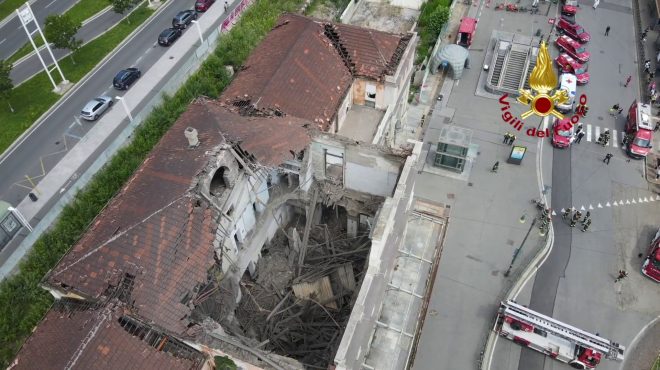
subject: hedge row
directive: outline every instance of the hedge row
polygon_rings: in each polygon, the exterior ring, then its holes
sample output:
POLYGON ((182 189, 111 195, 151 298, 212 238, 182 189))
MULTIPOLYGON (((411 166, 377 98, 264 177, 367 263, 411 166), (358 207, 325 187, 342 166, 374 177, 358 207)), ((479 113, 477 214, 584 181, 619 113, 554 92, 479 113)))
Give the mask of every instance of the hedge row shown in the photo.
POLYGON ((0 283, 0 366, 5 367, 12 361, 21 345, 52 304, 53 298, 39 286, 40 280, 81 236, 98 213, 121 188, 164 134, 187 107, 192 98, 202 95, 216 98, 230 81, 224 69, 224 65, 240 66, 257 44, 274 25, 279 15, 284 11, 297 11, 304 0, 257 0, 249 9, 228 35, 223 38, 214 52, 201 67, 199 71, 190 78, 174 96, 165 98, 163 104, 156 108, 134 134, 132 143, 118 152, 116 156, 96 175, 89 185, 79 192, 71 203, 65 207, 57 222, 37 241, 29 254, 20 265, 20 272, 0 283))

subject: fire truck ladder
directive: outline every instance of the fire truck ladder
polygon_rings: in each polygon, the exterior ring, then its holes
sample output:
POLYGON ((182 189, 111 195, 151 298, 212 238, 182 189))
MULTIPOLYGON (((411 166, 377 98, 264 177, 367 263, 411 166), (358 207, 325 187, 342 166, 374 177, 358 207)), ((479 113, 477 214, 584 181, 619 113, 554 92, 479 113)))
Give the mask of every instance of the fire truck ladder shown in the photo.
POLYGON ((587 348, 591 348, 605 354, 607 359, 622 361, 625 347, 617 343, 587 332, 544 315, 516 303, 510 300, 501 303, 500 310, 500 314, 506 315, 524 322, 528 322, 537 328, 541 328, 554 335, 587 348))

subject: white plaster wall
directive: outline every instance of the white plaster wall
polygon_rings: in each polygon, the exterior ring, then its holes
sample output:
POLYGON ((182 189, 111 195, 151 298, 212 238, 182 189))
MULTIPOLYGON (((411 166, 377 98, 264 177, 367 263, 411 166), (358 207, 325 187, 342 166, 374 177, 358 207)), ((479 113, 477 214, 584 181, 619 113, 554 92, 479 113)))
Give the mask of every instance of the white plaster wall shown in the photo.
POLYGON ((325 180, 325 155, 326 151, 331 154, 343 156, 345 161, 345 151, 341 143, 332 143, 328 141, 321 142, 322 139, 316 140, 316 139, 311 143, 310 147, 312 158, 313 173, 315 178, 321 181, 325 180))
POLYGON ((344 183, 346 188, 374 195, 378 195, 388 197, 392 196, 402 165, 400 160, 391 159, 377 152, 361 150, 358 146, 357 148, 350 147, 346 149, 345 164, 345 176, 344 183))
POLYGON ((337 116, 338 128, 337 132, 338 131, 343 127, 343 124, 345 120, 347 111, 352 105, 353 94, 353 90, 351 87, 339 108, 337 116))
POLYGON ((426 0, 391 0, 389 1, 391 5, 399 7, 420 10, 421 6, 425 1, 426 0))
POLYGON ((394 263, 404 231, 415 179, 413 171, 420 157, 422 142, 416 142, 412 154, 407 159, 403 169, 393 197, 388 197, 379 212, 372 235, 372 244, 369 256, 369 261, 359 293, 334 360, 337 370, 344 370, 361 369, 365 358, 369 351, 377 321, 382 308, 381 304, 390 279, 394 263))

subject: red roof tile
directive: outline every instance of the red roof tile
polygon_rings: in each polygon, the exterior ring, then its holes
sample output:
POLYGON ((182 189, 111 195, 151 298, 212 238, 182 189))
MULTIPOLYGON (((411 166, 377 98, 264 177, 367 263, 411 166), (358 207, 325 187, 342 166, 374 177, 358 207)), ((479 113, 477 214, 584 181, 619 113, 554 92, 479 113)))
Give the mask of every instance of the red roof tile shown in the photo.
POLYGON ((198 174, 202 171, 209 161, 207 151, 222 143, 223 139, 215 122, 196 119, 188 113, 175 123, 118 195, 105 208, 82 238, 62 259, 47 277, 47 283, 93 298, 102 299, 107 297, 127 273, 136 276, 131 298, 134 303, 137 314, 175 333, 185 332, 188 321, 186 317, 192 309, 180 303, 181 298, 198 285, 207 281, 207 272, 215 264, 213 243, 216 227, 213 222, 217 213, 206 201, 190 191, 198 174), (191 150, 183 133, 187 126, 196 127, 201 145, 191 150))
POLYGON ((51 309, 23 345, 15 359, 15 364, 11 370, 54 369, 64 369, 68 366, 72 369, 88 370, 93 369, 98 370, 135 369, 148 370, 179 369, 184 370, 199 369, 203 363, 203 355, 189 347, 185 347, 192 358, 176 357, 169 353, 161 351, 126 331, 119 323, 119 313, 110 309, 102 309, 91 311, 80 311, 67 314, 51 309))
POLYGON ((277 25, 254 50, 231 84, 222 95, 221 99, 230 102, 241 100, 247 101, 259 108, 277 109, 287 114, 314 122, 322 130, 326 131, 351 85, 354 77, 360 76, 379 80, 400 62, 395 52, 400 44, 407 44, 409 37, 347 25, 335 24, 294 14, 284 14, 277 25), (348 54, 347 59, 341 56, 340 48, 348 54))

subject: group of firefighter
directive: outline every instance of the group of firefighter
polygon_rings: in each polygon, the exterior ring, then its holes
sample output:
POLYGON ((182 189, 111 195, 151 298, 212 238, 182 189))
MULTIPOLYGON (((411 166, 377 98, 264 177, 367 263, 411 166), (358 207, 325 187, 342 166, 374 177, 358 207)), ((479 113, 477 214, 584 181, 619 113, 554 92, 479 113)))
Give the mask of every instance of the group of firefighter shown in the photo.
MULTIPOLYGON (((569 227, 575 227, 579 221, 582 226, 580 231, 586 232, 589 228, 592 222, 590 210, 584 214, 579 210, 573 210, 572 208, 568 208, 562 211, 562 219, 569 222, 569 227)), ((546 208, 544 204, 540 202, 537 203, 541 212, 539 219, 540 223, 539 227, 544 234, 546 232, 551 222, 551 213, 552 213, 550 208, 546 208)))

